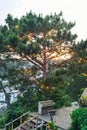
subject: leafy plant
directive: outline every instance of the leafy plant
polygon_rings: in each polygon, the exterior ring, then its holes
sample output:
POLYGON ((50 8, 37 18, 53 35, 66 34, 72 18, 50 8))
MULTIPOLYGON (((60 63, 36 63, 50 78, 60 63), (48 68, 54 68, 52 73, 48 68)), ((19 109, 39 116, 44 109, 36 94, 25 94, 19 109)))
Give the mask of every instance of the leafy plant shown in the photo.
POLYGON ((80 130, 87 130, 87 126, 85 126, 80 130))
POLYGON ((86 107, 87 105, 87 96, 82 96, 80 100, 80 106, 82 107, 86 107))
POLYGON ((48 130, 58 130, 58 129, 55 124, 55 122, 51 121, 52 122, 48 123, 48 130))
POLYGON ((0 120, 0 128, 4 128, 5 124, 5 120, 6 119, 2 118, 0 120))
POLYGON ((71 127, 69 130, 82 130, 82 128, 84 128, 84 130, 87 125, 87 108, 80 108, 78 109, 77 109, 74 111, 73 112, 71 115, 72 122, 71 127))

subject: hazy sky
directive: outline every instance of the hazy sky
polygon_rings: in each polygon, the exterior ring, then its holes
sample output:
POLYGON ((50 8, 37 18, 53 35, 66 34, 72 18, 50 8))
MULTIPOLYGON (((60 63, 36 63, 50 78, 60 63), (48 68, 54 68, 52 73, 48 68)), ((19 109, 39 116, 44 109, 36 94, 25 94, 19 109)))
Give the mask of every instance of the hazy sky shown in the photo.
POLYGON ((44 15, 54 13, 54 12, 59 13, 61 10, 63 13, 63 17, 64 17, 66 21, 76 22, 76 26, 73 28, 72 32, 76 33, 78 36, 78 40, 83 39, 85 40, 87 37, 87 14, 86 16, 87 8, 87 0, 0 0, 0 25, 5 23, 4 21, 8 13, 9 15, 9 13, 14 16, 12 17, 16 17, 20 18, 23 14, 24 15, 31 10, 33 10, 31 11, 37 14, 42 13, 43 15, 44 17, 44 15))

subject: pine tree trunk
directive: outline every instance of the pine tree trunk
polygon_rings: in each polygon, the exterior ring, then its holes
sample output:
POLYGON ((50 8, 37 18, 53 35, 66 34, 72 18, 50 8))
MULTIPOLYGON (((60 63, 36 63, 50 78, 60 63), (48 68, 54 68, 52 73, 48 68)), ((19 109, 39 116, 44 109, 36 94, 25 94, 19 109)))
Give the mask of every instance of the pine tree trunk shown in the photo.
POLYGON ((44 64, 43 67, 43 79, 45 80, 47 77, 46 68, 46 64, 44 64))
POLYGON ((44 59, 43 57, 43 79, 45 80, 47 78, 46 71, 47 68, 46 63, 46 50, 45 52, 46 48, 44 45, 43 55, 44 59))

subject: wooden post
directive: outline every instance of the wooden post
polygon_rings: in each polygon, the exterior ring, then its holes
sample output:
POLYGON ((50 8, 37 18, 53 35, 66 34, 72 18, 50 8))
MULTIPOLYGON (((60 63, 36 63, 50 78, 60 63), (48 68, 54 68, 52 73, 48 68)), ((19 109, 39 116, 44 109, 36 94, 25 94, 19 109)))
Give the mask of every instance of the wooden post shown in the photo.
POLYGON ((20 124, 22 124, 22 116, 20 116, 20 124))
POLYGON ((40 129, 41 130, 42 130, 42 125, 40 129))
POLYGON ((36 118, 36 130, 37 130, 38 124, 38 115, 36 118))
POLYGON ((46 130, 47 130, 47 123, 46 125, 46 130))
POLYGON ((14 129, 13 126, 13 120, 11 123, 12 126, 12 130, 14 129))
POLYGON ((30 122, 28 123, 29 129, 30 130, 30 122))

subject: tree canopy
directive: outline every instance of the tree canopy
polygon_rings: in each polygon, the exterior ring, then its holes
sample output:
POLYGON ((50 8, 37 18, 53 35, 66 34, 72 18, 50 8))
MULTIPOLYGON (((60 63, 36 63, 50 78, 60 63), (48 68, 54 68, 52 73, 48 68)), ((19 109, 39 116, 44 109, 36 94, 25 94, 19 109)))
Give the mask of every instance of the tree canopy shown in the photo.
POLYGON ((75 42, 77 35, 71 33, 71 29, 75 26, 75 23, 70 22, 66 22, 62 15, 62 11, 58 14, 55 13, 54 15, 47 15, 44 17, 43 18, 41 14, 39 15, 34 14, 36 13, 32 13, 31 11, 28 13, 26 13, 26 16, 23 16, 19 19, 15 18, 14 19, 12 15, 8 14, 6 20, 6 26, 0 27, 0 43, 2 47, 3 45, 3 49, 0 50, 3 51, 10 51, 17 52, 22 56, 20 57, 25 58, 39 68, 43 73, 44 80, 45 78, 46 80, 47 70, 48 72, 47 67, 49 62, 54 58, 59 57, 68 53, 72 52, 71 50, 72 46, 75 42), (4 29, 4 34, 3 32, 4 29))

